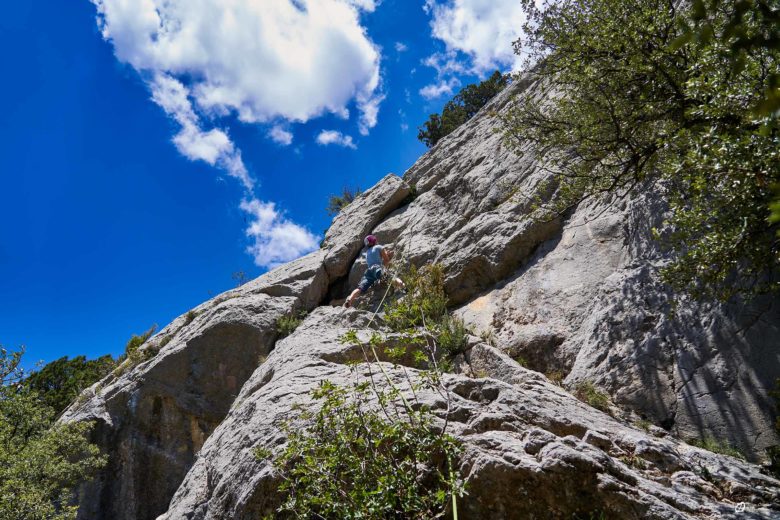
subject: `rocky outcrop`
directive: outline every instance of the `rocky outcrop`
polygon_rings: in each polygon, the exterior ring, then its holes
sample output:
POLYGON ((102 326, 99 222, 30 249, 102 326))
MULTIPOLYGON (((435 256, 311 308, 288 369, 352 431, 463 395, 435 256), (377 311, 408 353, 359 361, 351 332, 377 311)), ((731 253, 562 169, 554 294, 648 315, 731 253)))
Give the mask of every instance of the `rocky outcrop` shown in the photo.
MULTIPOLYGON (((361 240, 370 231, 394 248, 398 264, 436 262, 444 266, 448 296, 475 333, 456 373, 444 377, 452 405, 447 427, 466 445, 461 465, 470 493, 461 501, 462 518, 569 518, 602 511, 610 518, 697 518, 715 514, 728 518, 741 501, 753 519, 778 516, 780 483, 760 473, 757 466, 689 446, 678 439, 711 437, 735 444, 754 460, 779 439, 771 426, 775 410, 766 392, 780 374, 780 310, 776 301, 758 301, 742 308, 680 300, 659 282, 657 270, 666 261, 664 251, 648 239, 650 227, 663 218, 664 205, 649 191, 633 199, 585 203, 564 219, 544 220, 533 215, 534 198, 549 196, 551 174, 537 165, 530 149, 518 154, 506 147, 492 114, 505 109, 514 90, 539 87, 519 80, 471 120, 430 150, 401 178, 389 174, 336 217, 319 250, 199 306, 152 337, 143 348, 159 354, 97 384, 66 413, 63 420, 96 420, 95 440, 111 454, 110 466, 81 492, 81 519, 187 519, 260 518, 279 505, 278 476, 270 461, 257 461, 252 452, 258 445, 274 452, 286 441, 279 423, 296 417, 295 403, 310 403, 308 392, 324 379, 346 384, 359 354, 338 339, 349 328, 370 332, 368 313, 328 306, 344 297, 359 277, 361 240), (611 395, 617 420, 580 402, 566 391, 587 380, 611 395), (279 342, 275 328, 278 318, 300 310, 313 311, 293 334, 279 342), (647 431, 631 426, 627 419, 641 419, 647 431), (543 376, 563 381, 563 389, 543 376)), ((446 406, 439 394, 421 392, 417 397, 443 419, 446 406)), ((385 366, 400 385, 415 369, 385 366)), ((360 377, 367 377, 368 366, 358 365, 360 377)))
MULTIPOLYGON (((662 223, 666 209, 658 194, 649 189, 632 198, 585 202, 563 221, 534 220, 531 209, 535 198, 550 189, 550 171, 540 168, 528 146, 518 154, 507 148, 491 114, 502 111, 510 101, 511 90, 497 97, 479 115, 444 139, 403 176, 420 193, 415 201, 391 215, 374 230, 381 240, 394 243, 399 258, 410 263, 439 262, 446 268, 448 294, 453 302, 464 304, 458 312, 478 333, 489 333, 495 345, 538 371, 564 378, 568 388, 590 381, 611 394, 618 404, 685 439, 713 438, 736 447, 753 460, 763 459, 766 448, 780 443, 773 425, 778 411, 768 392, 780 376, 780 299, 768 297, 745 304, 696 303, 673 294, 659 280, 658 270, 667 260, 666 253, 651 237, 651 229, 662 223)), ((536 85, 520 82, 513 89, 539 89, 536 85)))
MULTIPOLYGON (((508 356, 480 342, 472 347, 468 361, 486 377, 478 378, 452 374, 445 376, 450 412, 442 395, 432 390, 409 391, 409 380, 417 381, 417 370, 385 363, 384 369, 398 387, 407 389, 407 399, 432 408, 442 424, 446 414, 449 431, 465 443, 466 450, 461 460, 461 470, 466 479, 468 495, 460 500, 460 516, 465 519, 494 518, 566 518, 603 512, 611 518, 690 518, 716 514, 728 519, 733 514, 735 502, 749 502, 753 518, 771 518, 780 483, 759 473, 754 466, 628 427, 580 402, 540 374, 521 367, 508 356)), ((275 454, 286 440, 280 424, 295 417, 295 404, 310 405, 309 393, 324 380, 347 386, 380 373, 363 365, 355 371, 345 363, 351 360, 350 347, 339 340, 351 328, 367 339, 375 329, 367 327, 371 313, 324 306, 314 311, 291 336, 280 341, 268 359, 247 382, 230 413, 205 444, 200 456, 172 501, 169 511, 158 520, 255 519, 274 512, 280 502, 278 475, 270 459, 257 460, 252 451, 258 446, 275 454)))
POLYGON ((150 353, 160 350, 151 359, 136 365, 127 362, 111 375, 91 388, 63 416, 63 421, 95 421, 94 440, 111 455, 109 465, 96 479, 81 490, 79 518, 88 519, 125 520, 151 519, 167 510, 169 502, 206 440, 225 417, 243 385, 273 349, 277 338, 276 323, 283 316, 313 309, 324 300, 332 283, 346 273, 361 248, 363 234, 396 207, 408 194, 409 188, 398 176, 388 175, 353 204, 329 229, 323 249, 280 267, 251 282, 208 301, 175 320, 147 342, 141 349, 150 353))

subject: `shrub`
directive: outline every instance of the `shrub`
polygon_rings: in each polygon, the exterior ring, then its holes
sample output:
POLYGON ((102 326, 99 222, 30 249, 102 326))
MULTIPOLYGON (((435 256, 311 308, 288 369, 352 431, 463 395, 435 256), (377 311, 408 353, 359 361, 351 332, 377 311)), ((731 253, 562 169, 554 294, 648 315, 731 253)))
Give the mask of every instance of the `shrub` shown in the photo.
POLYGON ((293 312, 288 315, 283 316, 278 319, 276 323, 276 330, 279 337, 278 340, 286 337, 293 333, 306 317, 307 313, 304 311, 299 312, 293 312))
POLYGON ((137 354, 139 349, 157 330, 157 325, 153 325, 146 331, 139 335, 133 335, 126 344, 124 354, 118 358, 119 363, 129 358, 138 358, 137 354))
POLYGON ((400 332, 422 326, 426 320, 430 326, 440 322, 447 316, 447 309, 448 301, 444 289, 444 273, 440 265, 434 264, 417 269, 414 265, 399 275, 406 287, 406 296, 388 304, 385 308, 385 320, 393 331, 400 332))
POLYGON ((353 189, 345 186, 342 189, 341 195, 330 195, 326 209, 329 215, 334 216, 342 211, 347 206, 355 200, 362 193, 359 187, 353 189))
POLYGON ((551 371, 544 374, 552 383, 558 386, 562 386, 565 378, 563 372, 559 371, 551 371))
MULTIPOLYGON (((276 463, 284 478, 280 488, 287 496, 280 510, 292 513, 297 518, 378 519, 400 518, 419 519, 443 517, 450 495, 462 495, 463 487, 453 462, 461 451, 460 443, 446 433, 437 432, 432 426, 433 414, 424 408, 396 410, 392 401, 397 397, 395 391, 370 390, 371 386, 367 381, 344 389, 325 380, 311 395, 322 404, 315 413, 303 413, 310 424, 302 428, 288 424, 285 429, 290 441, 276 463)), ((271 453, 261 448, 255 452, 258 458, 266 459, 271 453)))
POLYGON ((609 414, 610 410, 609 406, 610 402, 608 395, 598 390, 591 381, 585 381, 580 383, 576 386, 574 395, 580 400, 593 407, 609 414))
POLYGON ((247 274, 242 270, 232 273, 231 277, 236 283, 238 288, 240 287, 249 281, 247 274))
POLYGON ((402 201, 399 206, 399 207, 407 205, 413 202, 419 195, 416 184, 411 184, 409 193, 402 201))
POLYGON ((450 316, 444 316, 438 329, 438 344, 443 354, 451 358, 465 351, 468 343, 468 336, 470 332, 461 318, 450 316))

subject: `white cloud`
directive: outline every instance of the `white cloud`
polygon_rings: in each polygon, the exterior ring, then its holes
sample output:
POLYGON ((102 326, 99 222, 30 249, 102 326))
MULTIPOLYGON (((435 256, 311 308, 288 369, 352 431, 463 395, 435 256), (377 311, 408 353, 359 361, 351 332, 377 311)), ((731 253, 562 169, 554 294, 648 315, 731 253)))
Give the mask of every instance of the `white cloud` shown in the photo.
POLYGON ((512 43, 520 37, 522 26, 526 19, 521 1, 515 0, 426 0, 425 10, 432 15, 431 27, 433 36, 445 43, 448 51, 465 53, 469 59, 471 72, 483 74, 497 68, 519 70, 520 60, 513 52, 512 43))
POLYGON ((153 100, 164 109, 166 113, 180 125, 180 131, 174 136, 173 141, 180 153, 191 160, 202 160, 213 166, 219 167, 226 171, 232 176, 240 180, 243 186, 248 190, 252 190, 254 186, 254 181, 250 176, 241 158, 240 153, 224 131, 216 129, 205 131, 201 128, 198 117, 195 113, 188 97, 186 87, 179 81, 165 74, 158 74, 150 82, 153 100))
POLYGON ((298 257, 317 248, 319 241, 319 237, 284 217, 276 208, 274 202, 264 202, 254 198, 242 200, 240 208, 251 216, 251 222, 245 233, 253 242, 246 250, 254 257, 255 264, 262 267, 272 268, 298 257))
POLYGON ((457 60, 457 55, 453 50, 445 53, 435 53, 423 60, 423 64, 436 70, 437 74, 437 78, 435 82, 425 86, 419 92, 427 100, 437 98, 443 95, 449 95, 453 94, 454 89, 458 87, 461 83, 455 75, 467 72, 463 64, 457 60))
MULTIPOLYGON (((112 43, 117 59, 134 67, 147 82, 154 100, 180 126, 172 141, 180 152, 191 160, 202 160, 238 179, 246 190, 246 198, 240 207, 254 218, 246 234, 255 241, 249 250, 258 265, 269 267, 294 258, 317 247, 317 237, 283 216, 272 202, 262 202, 253 195, 255 180, 250 176, 239 151, 226 130, 218 127, 220 118, 233 114, 245 123, 279 122, 268 132, 271 139, 284 146, 291 144, 294 138, 283 123, 293 121, 304 122, 330 112, 343 119, 350 119, 350 106, 356 107, 358 129, 363 136, 376 125, 381 101, 380 50, 370 39, 360 21, 361 13, 375 11, 378 0, 91 0, 97 8, 97 21, 103 37, 112 43)), ((351 136, 335 133, 320 134, 327 143, 356 148, 351 136)))
POLYGON ((187 87, 197 109, 210 115, 224 115, 234 111, 243 122, 265 122, 277 118, 304 122, 325 113, 344 114, 347 106, 353 99, 373 110, 365 101, 376 98, 379 87, 379 50, 369 38, 360 22, 360 13, 373 11, 377 4, 372 0, 301 0, 293 1, 219 0, 91 0, 98 8, 98 22, 104 37, 113 43, 117 57, 142 72, 164 73, 182 80, 187 77, 187 87))
POLYGON ((283 146, 288 146, 292 143, 293 139, 293 134, 282 127, 278 125, 274 125, 268 133, 269 136, 274 142, 283 146))
POLYGON ((408 50, 408 46, 402 42, 396 42, 395 45, 395 49, 398 53, 402 53, 408 50))
POLYGON ((316 138, 317 143, 323 146, 333 144, 353 149, 357 148, 351 136, 342 134, 341 132, 333 130, 323 130, 316 138))
POLYGON ((445 95, 451 95, 456 87, 460 85, 460 81, 456 78, 452 77, 440 81, 436 83, 430 84, 422 88, 419 92, 427 101, 445 95))
POLYGON ((384 95, 376 95, 363 100, 359 99, 358 104, 361 111, 361 114, 358 127, 359 127, 359 133, 365 136, 369 134, 369 130, 377 125, 378 119, 379 106, 384 99, 384 95))

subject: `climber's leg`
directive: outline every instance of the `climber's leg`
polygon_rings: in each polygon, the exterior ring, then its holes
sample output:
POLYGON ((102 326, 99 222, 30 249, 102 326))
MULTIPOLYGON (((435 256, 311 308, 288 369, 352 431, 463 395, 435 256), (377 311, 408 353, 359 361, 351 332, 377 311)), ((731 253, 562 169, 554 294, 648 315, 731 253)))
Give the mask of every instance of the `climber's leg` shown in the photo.
POLYGON ((357 288, 353 291, 345 302, 343 307, 350 307, 358 296, 367 292, 369 288, 381 279, 382 273, 381 267, 375 265, 368 268, 359 283, 357 288))

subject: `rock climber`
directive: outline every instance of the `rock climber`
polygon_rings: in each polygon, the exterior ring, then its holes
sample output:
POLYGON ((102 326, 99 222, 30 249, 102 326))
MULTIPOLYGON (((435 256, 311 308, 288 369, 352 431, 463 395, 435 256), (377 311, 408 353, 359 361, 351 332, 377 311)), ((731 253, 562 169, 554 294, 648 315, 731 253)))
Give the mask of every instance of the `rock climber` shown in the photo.
MULTIPOLYGON (((383 274, 383 268, 389 265, 394 253, 384 246, 378 244, 376 236, 372 235, 367 235, 364 240, 367 268, 356 289, 354 289, 344 303, 344 307, 351 307, 355 300, 358 296, 367 292, 370 287, 380 280, 383 274)), ((392 281, 393 285, 398 289, 404 289, 404 284, 399 278, 394 277, 392 281)))

